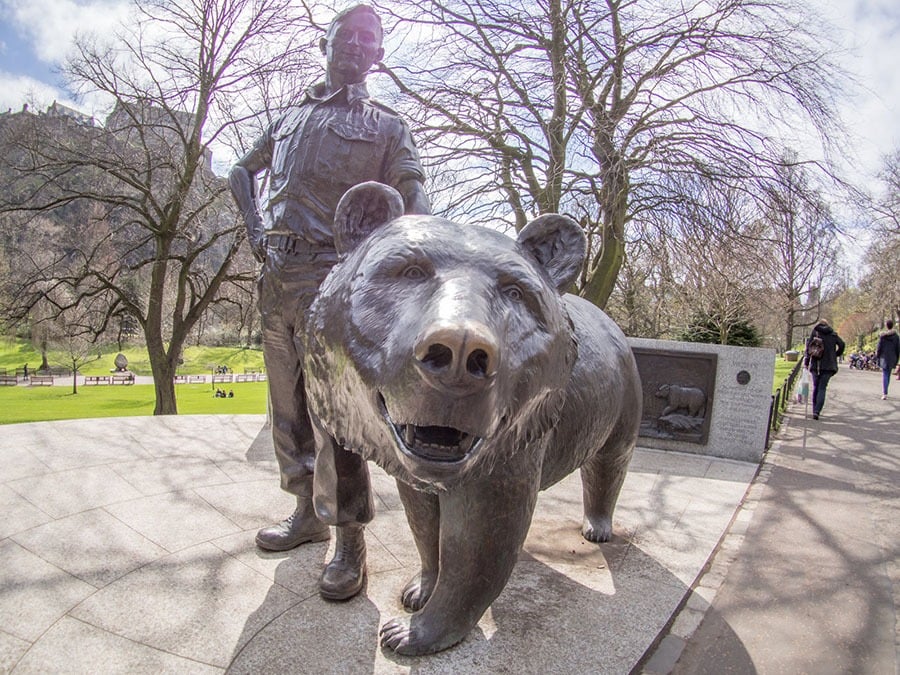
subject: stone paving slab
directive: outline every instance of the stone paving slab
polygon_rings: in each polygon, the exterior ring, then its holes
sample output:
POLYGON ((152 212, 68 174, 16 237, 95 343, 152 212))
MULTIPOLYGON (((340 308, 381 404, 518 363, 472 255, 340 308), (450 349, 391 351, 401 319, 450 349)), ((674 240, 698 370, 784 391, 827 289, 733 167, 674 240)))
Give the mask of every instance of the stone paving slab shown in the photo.
POLYGON ((3 426, 0 444, 0 524, 0 672, 143 673, 268 673, 298 671, 324 673, 625 673, 638 663, 685 597, 727 528, 757 469, 755 464, 639 448, 620 497, 613 542, 598 546, 581 539, 581 487, 576 473, 541 495, 524 551, 508 585, 470 636, 454 649, 419 659, 394 656, 379 649, 377 635, 380 624, 402 612, 398 592, 417 570, 418 558, 392 478, 371 465, 378 514, 367 530, 370 575, 364 593, 345 604, 321 601, 315 583, 334 541, 306 545, 287 553, 265 553, 252 544, 256 529, 288 514, 294 501, 278 488, 277 470, 263 415, 84 420, 3 426))

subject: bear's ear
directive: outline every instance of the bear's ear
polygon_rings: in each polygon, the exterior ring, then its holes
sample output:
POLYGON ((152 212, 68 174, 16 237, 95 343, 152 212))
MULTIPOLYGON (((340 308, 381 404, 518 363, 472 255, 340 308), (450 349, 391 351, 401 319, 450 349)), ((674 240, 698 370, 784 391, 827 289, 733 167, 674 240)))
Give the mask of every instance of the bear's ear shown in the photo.
POLYGON ((341 254, 351 251, 372 232, 381 226, 404 214, 404 204, 400 193, 391 186, 371 181, 359 184, 347 190, 341 198, 336 209, 333 229, 336 251, 341 254))
POLYGON ((574 282, 580 272, 587 250, 586 236, 583 231, 572 218, 556 214, 545 214, 529 222, 518 235, 518 243, 531 253, 543 267, 555 285, 558 291, 562 292, 574 282))

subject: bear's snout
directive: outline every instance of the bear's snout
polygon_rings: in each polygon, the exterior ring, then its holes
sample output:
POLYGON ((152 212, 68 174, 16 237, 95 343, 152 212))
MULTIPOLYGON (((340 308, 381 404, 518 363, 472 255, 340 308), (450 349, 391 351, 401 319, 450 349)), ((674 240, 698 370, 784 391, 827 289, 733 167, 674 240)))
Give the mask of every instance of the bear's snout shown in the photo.
POLYGON ((496 374, 499 360, 499 350, 497 338, 487 326, 478 322, 468 320, 454 323, 443 322, 430 325, 417 339, 414 349, 415 365, 425 381, 435 387, 470 391, 486 387, 492 383, 496 374))

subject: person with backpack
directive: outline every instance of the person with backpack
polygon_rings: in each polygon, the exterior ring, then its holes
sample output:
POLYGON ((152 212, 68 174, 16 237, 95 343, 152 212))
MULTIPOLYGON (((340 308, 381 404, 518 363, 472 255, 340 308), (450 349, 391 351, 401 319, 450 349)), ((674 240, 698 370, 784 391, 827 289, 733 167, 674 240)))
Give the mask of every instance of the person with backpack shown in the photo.
POLYGON ((894 328, 894 324, 893 320, 889 319, 885 323, 886 329, 879 337, 876 352, 876 358, 883 375, 882 382, 882 400, 887 399, 888 390, 892 371, 897 365, 900 355, 900 337, 894 328))
POLYGON ((813 329, 807 342, 804 362, 810 373, 813 385, 812 397, 813 407, 813 419, 818 420, 824 406, 828 382, 838 369, 838 360, 844 353, 845 343, 832 328, 825 319, 820 319, 813 329))

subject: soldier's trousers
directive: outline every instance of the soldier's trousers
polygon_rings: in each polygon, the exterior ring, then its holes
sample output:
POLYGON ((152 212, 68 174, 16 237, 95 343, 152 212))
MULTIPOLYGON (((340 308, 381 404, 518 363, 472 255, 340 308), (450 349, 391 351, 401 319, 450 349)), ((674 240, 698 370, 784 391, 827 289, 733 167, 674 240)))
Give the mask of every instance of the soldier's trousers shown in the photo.
POLYGON ((264 355, 270 394, 274 447, 281 474, 281 488, 300 497, 312 497, 314 483, 316 511, 322 521, 332 525, 370 522, 375 513, 366 461, 359 456, 344 450, 324 432, 315 433, 308 411, 304 377, 302 340, 295 340, 295 334, 303 335, 307 314, 319 286, 338 259, 334 250, 288 252, 269 248, 259 279, 259 305, 262 317, 264 355))

